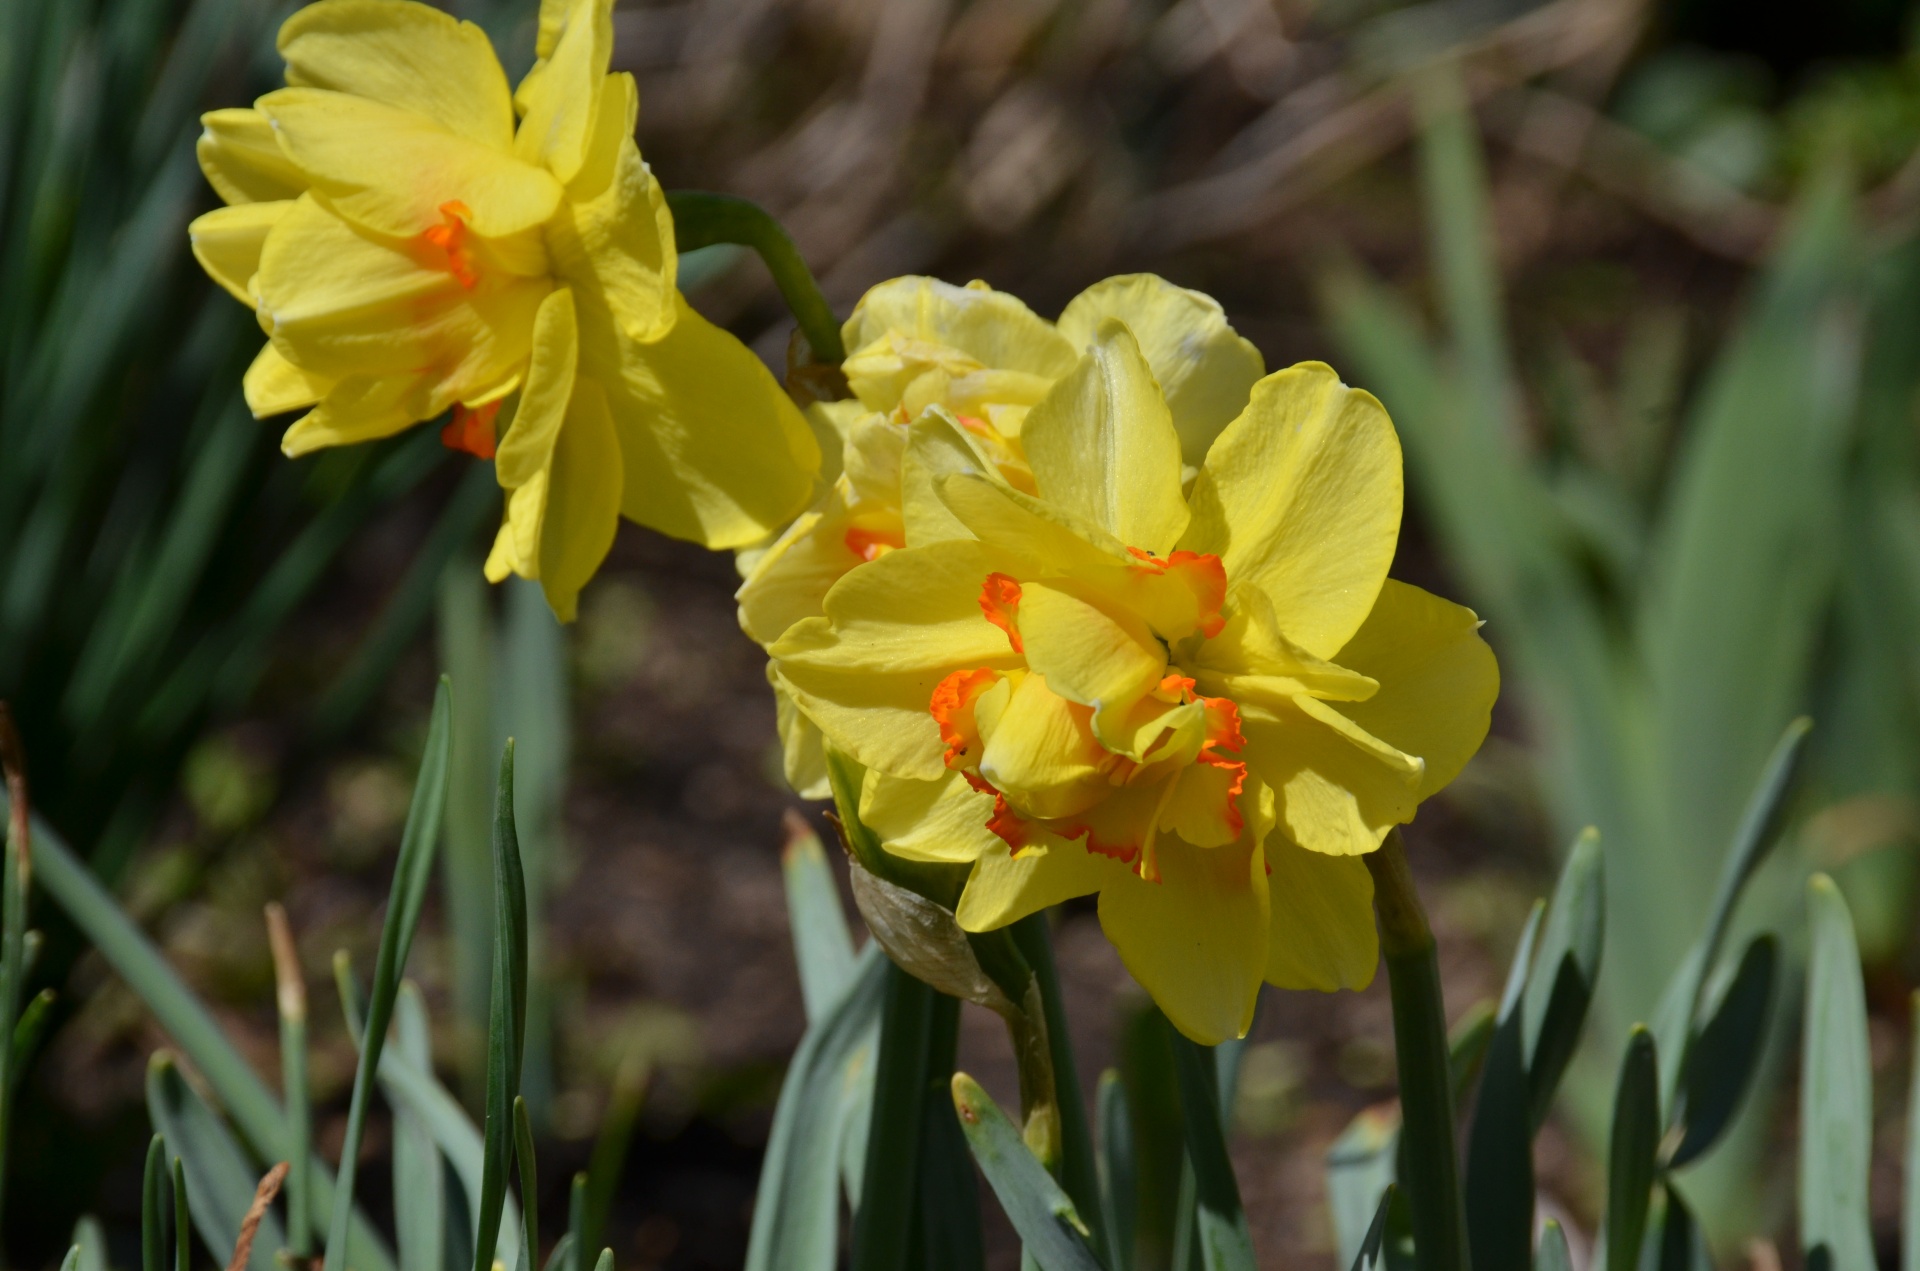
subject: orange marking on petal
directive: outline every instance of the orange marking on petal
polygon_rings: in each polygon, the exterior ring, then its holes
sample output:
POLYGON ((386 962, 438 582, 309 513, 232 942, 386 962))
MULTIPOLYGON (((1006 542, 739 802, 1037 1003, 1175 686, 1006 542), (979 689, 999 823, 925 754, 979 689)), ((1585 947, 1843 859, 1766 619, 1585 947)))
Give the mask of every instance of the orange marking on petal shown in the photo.
POLYGON ((949 768, 958 767, 969 749, 980 740, 973 710, 974 702, 1002 677, 990 668, 952 672, 935 687, 930 703, 930 711, 937 724, 946 747, 945 762, 949 768))
POLYGON ((1217 636, 1226 623, 1222 613, 1227 591, 1227 580, 1223 564, 1217 555, 1175 550, 1167 562, 1170 571, 1180 574, 1194 592, 1200 608, 1199 629, 1208 639, 1217 636))
POLYGON ((1228 698, 1199 698, 1205 705, 1208 724, 1207 739, 1202 748, 1203 753, 1217 746, 1236 753, 1242 750, 1246 744, 1236 704, 1228 698))
POLYGON ((980 608, 987 620, 1005 632, 1015 653, 1024 653, 1023 641, 1018 629, 1018 606, 1022 592, 1019 582, 1007 574, 995 572, 988 575, 983 586, 979 601, 980 608))
POLYGON ((848 549, 863 560, 870 562, 887 553, 905 546, 903 532, 897 531, 865 529, 857 526, 848 529, 844 536, 844 543, 848 549))
POLYGON ((423 238, 446 253, 448 269, 465 290, 473 290, 478 283, 478 274, 467 241, 469 230, 467 222, 471 214, 470 209, 460 200, 451 200, 438 206, 444 222, 424 231, 423 238))
POLYGON ((1012 850, 1011 855, 1017 859, 1023 850, 1033 845, 1035 838, 1033 825, 1013 811, 1003 794, 995 791, 995 806, 993 814, 985 824, 988 829, 1007 843, 1012 850))
POLYGON ((454 408, 451 420, 442 428, 440 436, 443 444, 450 449, 465 452, 482 459, 492 459, 496 452, 495 421, 502 403, 497 400, 475 408, 459 405, 454 408))
POLYGON ((1175 672, 1165 676, 1155 688, 1153 695, 1176 704, 1183 704, 1189 700, 1188 696, 1197 685, 1194 679, 1175 672))
POLYGON ((956 414, 955 419, 965 430, 981 436, 997 440, 999 436, 998 431, 986 421, 976 416, 964 414, 956 414))

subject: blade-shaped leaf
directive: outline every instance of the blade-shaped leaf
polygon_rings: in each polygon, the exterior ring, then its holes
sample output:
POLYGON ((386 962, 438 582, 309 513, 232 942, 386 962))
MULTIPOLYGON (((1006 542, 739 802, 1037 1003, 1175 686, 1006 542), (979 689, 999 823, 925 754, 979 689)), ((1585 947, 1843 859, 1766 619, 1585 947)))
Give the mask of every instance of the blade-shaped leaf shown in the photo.
MULTIPOLYGON (((170 1156, 182 1164, 188 1180, 187 1199, 193 1224, 208 1249, 230 1253, 235 1247, 243 1219, 253 1199, 259 1176, 227 1129, 182 1076, 172 1055, 161 1050, 150 1060, 146 1081, 146 1095, 150 1118, 165 1141, 170 1156)), ((273 1271, 275 1253, 285 1243, 279 1219, 270 1212, 263 1219, 248 1265, 255 1271, 273 1271)))
POLYGON ((1533 1265, 1535 1271, 1573 1271, 1572 1259, 1564 1231, 1557 1220, 1548 1219, 1543 1225, 1533 1265))
POLYGON ((1179 1082, 1188 1154, 1194 1173, 1196 1209, 1195 1235, 1205 1271, 1253 1271, 1256 1265, 1251 1237, 1226 1143, 1214 1053, 1176 1033, 1174 1040, 1176 1074, 1179 1082))
POLYGON ((1099 1126, 1099 1176, 1102 1195, 1102 1212, 1107 1232, 1106 1248, 1110 1271, 1132 1271, 1137 1207, 1133 1132, 1123 1081, 1117 1070, 1109 1069, 1101 1074, 1097 1090, 1097 1118, 1099 1126))
POLYGON ((1703 1155, 1733 1121, 1764 1053, 1777 961, 1777 940, 1765 934, 1750 941, 1729 986, 1697 1038, 1682 1077, 1679 1116, 1686 1130, 1668 1165, 1675 1169, 1703 1155))
POLYGON ((1531 1150, 1532 1127, 1523 1051, 1524 1008, 1517 1002, 1512 1012, 1498 1025, 1489 1051, 1474 1110, 1464 1182, 1467 1229, 1473 1265, 1481 1267, 1524 1267, 1532 1243, 1534 1178, 1531 1150))
MULTIPOLYGON (((401 1271, 441 1271, 446 1217, 445 1172, 440 1152, 426 1119, 413 1110, 395 1102, 392 1157, 395 1228, 401 1271)), ((426 1008, 418 987, 412 981, 403 981, 395 1007, 395 1045, 392 1060, 422 1072, 432 1071, 431 1043, 426 1008)), ((383 1091, 387 1064, 382 1065, 383 1091)))
POLYGON ((1850 914, 1838 889, 1826 875, 1815 874, 1808 887, 1811 944, 1803 1036, 1801 1108, 1800 1215, 1802 1248, 1829 1247, 1835 1267, 1847 1271, 1876 1265, 1867 1204, 1872 1124, 1872 1080, 1863 982, 1850 914))
POLYGON ((837 1262, 841 1139, 850 1094, 871 1098, 871 1075, 877 1047, 879 1018, 888 962, 877 944, 870 943, 857 958, 853 977, 818 1019, 810 1024, 790 1064, 776 1108, 758 1186, 746 1265, 749 1271, 831 1271, 837 1262))
POLYGON ((1605 878, 1598 831, 1589 826, 1576 840, 1561 871, 1540 939, 1539 952, 1529 976, 1525 998, 1526 1060, 1533 1129, 1542 1126, 1558 1085, 1576 1048, 1597 981, 1605 934, 1605 878))
POLYGON ((1657 1057, 1654 1036, 1644 1027, 1634 1028, 1620 1069, 1610 1141, 1607 1204, 1604 1229, 1607 1249, 1607 1271, 1635 1271, 1648 1216, 1661 1131, 1657 1057))
POLYGON ((1397 1106, 1381 1105, 1361 1111, 1329 1148, 1326 1159, 1326 1184, 1335 1232, 1339 1265, 1350 1265, 1358 1256, 1378 1206, 1395 1179, 1395 1159, 1400 1121, 1397 1106))
POLYGON ((952 1080, 953 1101, 969 1147, 1025 1247, 1041 1271, 1102 1271, 1085 1239, 1086 1230, 1067 1195, 1027 1148, 1017 1129, 980 1085, 964 1074, 955 1074, 952 1080))
POLYGON ((503 748, 497 792, 493 846, 495 901, 495 942, 488 1035, 482 1191, 478 1207, 474 1271, 488 1271, 496 1255, 513 1147, 512 1104, 518 1092, 527 973, 527 929, 525 889, 514 818, 513 741, 510 737, 503 748))
POLYGON ((831 866, 816 833, 798 813, 790 812, 786 825, 787 839, 782 858, 788 914, 808 1021, 816 1021, 829 1003, 838 999, 853 974, 855 951, 831 866))
POLYGON ((1352 1271, 1379 1271, 1385 1261, 1385 1240, 1389 1216, 1398 1191, 1390 1185, 1383 1195, 1351 1265, 1352 1271))
MULTIPOLYGON (((400 980, 429 887, 445 801, 448 767, 450 719, 450 687, 443 676, 437 688, 420 768, 399 851, 379 948, 341 1153, 339 1192, 349 1203, 353 1195, 364 1128, 400 980)), ((330 1224, 326 1256, 331 1265, 347 1267, 350 1205, 337 1204, 330 1224)))
POLYGON ((150 1141, 142 1179, 141 1235, 142 1271, 165 1271, 165 1243, 167 1168, 164 1136, 156 1133, 150 1141))

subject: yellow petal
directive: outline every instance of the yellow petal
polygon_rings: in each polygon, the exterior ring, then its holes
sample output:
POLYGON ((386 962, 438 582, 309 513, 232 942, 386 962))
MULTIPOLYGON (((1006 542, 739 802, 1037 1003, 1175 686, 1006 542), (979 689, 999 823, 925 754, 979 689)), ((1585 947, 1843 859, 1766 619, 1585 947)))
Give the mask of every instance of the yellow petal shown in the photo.
POLYGON ((1304 363, 1260 380, 1245 411, 1215 440, 1192 492, 1193 522, 1181 546, 1221 556, 1230 579, 1255 583, 1267 593, 1286 636, 1318 658, 1331 658, 1356 632, 1372 608, 1393 557, 1399 529, 1403 496, 1400 446, 1385 411, 1370 394, 1345 387, 1331 369, 1319 363, 1304 363))
POLYGON ((1352 857, 1332 857, 1302 849, 1273 834, 1265 843, 1271 911, 1266 980, 1280 988, 1329 990, 1365 988, 1372 981, 1380 957, 1374 919, 1372 879, 1363 860, 1352 857))
POLYGON ((540 578, 541 541, 548 511, 551 471, 543 469, 510 491, 506 497, 502 523, 485 566, 488 579, 496 584, 511 574, 535 580, 540 578))
POLYGON ((1273 709, 1241 703, 1241 722, 1247 745, 1242 755, 1254 773, 1275 790, 1279 800, 1281 822, 1290 838, 1303 848, 1332 855, 1358 855, 1375 850, 1390 827, 1410 821, 1417 807, 1422 770, 1374 739, 1372 750, 1357 742, 1358 727, 1347 720, 1340 731, 1322 721, 1337 712, 1330 705, 1303 698, 1292 708, 1273 709), (1320 719, 1296 708, 1309 703, 1320 719), (1383 752, 1398 755, 1398 762, 1384 759, 1383 752))
POLYGON ((1123 864, 1087 851, 1075 843, 1056 840, 1047 845, 1026 848, 1016 860, 1003 842, 982 854, 975 863, 955 915, 963 930, 978 932, 993 930, 1075 897, 1091 894, 1128 876, 1123 864))
POLYGON ((911 423, 899 467, 898 488, 906 542, 911 546, 974 536, 971 530, 946 507, 939 494, 941 479, 958 472, 997 479, 993 462, 978 439, 944 409, 936 406, 929 409, 911 423))
POLYGON ((445 270, 425 265, 407 251, 359 232, 309 195, 301 198, 268 236, 254 284, 262 322, 283 353, 310 373, 335 377, 405 375, 426 385, 420 418, 429 418, 454 403, 478 401, 520 372, 530 344, 535 316, 552 282, 486 274, 470 292, 445 270))
POLYGON ((642 345, 601 330, 599 347, 618 346, 610 368, 603 352, 597 366, 590 312, 582 311, 583 367, 606 385, 626 465, 623 515, 646 526, 714 548, 732 548, 759 540, 786 523, 810 499, 819 462, 818 445, 800 412, 754 353, 728 333, 708 322, 676 295, 679 315, 670 333, 656 344, 642 345))
POLYGON ((1109 733, 1139 700, 1156 687, 1167 672, 1165 648, 1145 625, 1123 609, 1106 610, 1086 599, 1051 586, 1033 583, 1023 584, 1017 619, 1029 668, 1043 676, 1051 690, 1066 699, 1094 709, 1093 729, 1113 750, 1123 749, 1109 733))
POLYGON ((597 571, 615 539, 624 477, 616 431, 599 384, 585 378, 578 380, 553 452, 550 497, 540 548, 540 580, 549 604, 563 623, 575 618, 578 593, 597 571))
POLYGON ((939 499, 961 524, 979 539, 1030 563, 1036 569, 1084 578, 1113 570, 1125 570, 1132 562, 1121 542, 1067 509, 1013 489, 998 477, 959 472, 934 478, 939 499))
POLYGON ((1137 340, 1168 403, 1185 465, 1198 468, 1215 436, 1245 408, 1253 384, 1266 373, 1259 349, 1233 331, 1218 303, 1207 295, 1176 286, 1153 274, 1112 276, 1084 290, 1061 312, 1059 332, 1082 350, 1092 343, 1101 321, 1112 317, 1124 321, 1137 340))
POLYGON ((263 346, 243 377, 244 398, 255 418, 263 418, 315 405, 326 395, 331 385, 328 380, 306 373, 289 361, 270 343, 263 346))
POLYGON ((1245 823, 1245 812, 1240 805, 1249 799, 1249 792, 1244 788, 1245 774, 1238 766, 1226 767, 1203 763, 1191 763, 1178 770, 1173 779, 1175 785, 1161 813, 1159 828, 1178 834, 1186 843, 1203 848, 1223 847, 1241 836, 1245 823))
POLYGON ((846 533, 852 523, 841 500, 834 494, 822 510, 804 513, 757 559, 736 595, 742 628, 761 645, 770 645, 795 623, 822 613, 826 594, 838 579, 863 561, 846 543, 846 533))
POLYGON ((322 0, 297 10, 281 27, 277 47, 287 63, 287 84, 351 94, 419 115, 467 139, 502 151, 512 145, 513 115, 505 74, 484 31, 473 23, 460 21, 426 4, 397 0, 322 0))
POLYGON ((1426 762, 1417 793, 1423 800, 1449 783, 1483 743, 1489 729, 1491 708, 1499 689, 1499 668, 1491 650, 1478 633, 1479 622, 1473 611, 1396 580, 1387 580, 1372 613, 1353 640, 1338 653, 1339 662, 1380 682, 1380 691, 1365 701, 1340 705, 1339 711, 1373 736, 1426 762))
POLYGON ((407 240, 445 223, 447 204, 463 204, 461 218, 476 236, 494 239, 537 227, 551 217, 562 199, 562 186, 546 171, 515 159, 507 152, 451 131, 423 115, 358 96, 312 88, 288 88, 263 96, 257 104, 273 123, 288 156, 345 217, 380 233, 407 240))
POLYGON ((282 450, 289 457, 297 457, 322 448, 381 439, 399 432, 423 416, 415 413, 419 389, 415 380, 397 376, 378 378, 352 375, 337 382, 314 409, 291 425, 283 437, 282 450))
POLYGON ((824 799, 830 795, 830 784, 825 759, 824 738, 819 728, 800 711, 784 684, 772 671, 770 663, 768 679, 774 688, 777 730, 782 743, 784 775, 792 789, 804 799, 824 799))
POLYGON ((600 99, 600 82, 606 73, 613 46, 612 0, 576 5, 565 18, 537 76, 530 75, 518 100, 524 116, 514 139, 514 154, 529 163, 544 167, 563 183, 573 180, 584 160, 600 99))
POLYGON ((995 810, 993 796, 973 790, 957 771, 930 782, 871 774, 861 790, 860 819, 879 836, 886 850, 905 859, 945 863, 969 863, 1007 844, 986 827, 995 810))
POLYGON ((1247 1033, 1268 959, 1268 887, 1263 856, 1248 842, 1207 850, 1164 839, 1157 850, 1161 882, 1145 882, 1130 874, 1107 884, 1100 893, 1099 912, 1102 927, 1130 972, 1183 1034, 1202 1045, 1214 1045, 1247 1033))
MULTIPOLYGON (((1066 374, 1077 361, 1077 350, 1050 325, 1013 296, 982 287, 958 287, 930 278, 909 276, 884 282, 867 291, 842 329, 844 342, 849 351, 858 351, 891 334, 956 350, 986 368, 1024 372, 1052 380, 1066 374)), ((873 409, 888 410, 899 401, 898 383, 865 383, 852 371, 848 374, 855 393, 873 409)))
POLYGON ((1026 818, 1055 819, 1082 813, 1113 793, 1099 766, 1107 754, 1087 729, 1084 713, 1051 690, 1042 676, 1021 676, 1005 706, 991 723, 981 722, 987 739, 979 764, 980 774, 1002 792, 1017 812, 1026 818))
POLYGON ((575 390, 578 335, 572 292, 562 286, 550 293, 540 305, 535 319, 529 365, 518 407, 495 456, 497 480, 503 488, 512 489, 523 484, 552 463, 555 445, 575 390))
MULTIPOLYGON (((798 708, 823 732, 827 741, 873 771, 930 781, 945 775, 944 744, 929 709, 932 692, 940 677, 927 682, 912 676, 885 676, 776 661, 772 669, 798 708)), ((811 618, 795 626, 782 641, 805 644, 825 621, 811 618)))
POLYGON ((1194 675, 1203 693, 1271 705, 1285 704, 1298 694, 1340 701, 1363 701, 1378 691, 1378 682, 1355 670, 1315 657, 1286 638, 1264 592, 1244 583, 1231 590, 1231 613, 1219 633, 1203 643, 1183 660, 1183 667, 1194 675))
POLYGON ((1181 448, 1165 400, 1130 330, 1110 318, 1102 323, 1088 352, 1027 416, 1020 435, 1041 497, 1098 526, 1124 544, 1164 557, 1188 527, 1189 512, 1182 494, 1181 448))
POLYGON ((292 201, 240 203, 209 212, 193 220, 188 227, 192 249, 197 260, 216 283, 250 308, 255 304, 249 285, 257 270, 268 233, 295 205, 292 201))
POLYGON ((677 265, 671 214, 661 188, 641 158, 631 136, 638 94, 631 75, 617 74, 601 79, 601 101, 584 163, 544 233, 555 271, 575 289, 584 325, 622 332, 630 339, 649 344, 666 336, 676 321, 681 303, 676 291, 677 265))
POLYGON ((202 114, 202 134, 196 143, 196 155, 205 177, 228 205, 295 199, 306 190, 306 179, 282 151, 269 121, 260 111, 249 108, 229 108, 202 114))

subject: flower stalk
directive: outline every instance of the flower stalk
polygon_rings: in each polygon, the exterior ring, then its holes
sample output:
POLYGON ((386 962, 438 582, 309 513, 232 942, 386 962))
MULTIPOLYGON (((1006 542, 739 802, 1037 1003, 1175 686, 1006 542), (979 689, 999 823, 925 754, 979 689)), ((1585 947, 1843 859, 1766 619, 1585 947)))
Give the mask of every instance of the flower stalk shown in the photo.
POLYGON ((1388 833, 1379 849, 1363 857, 1374 881, 1381 950, 1388 968, 1403 1119, 1399 1177, 1408 1197, 1419 1271, 1464 1271, 1468 1265, 1464 1211, 1456 1150, 1446 1022, 1437 964, 1436 944, 1417 893, 1397 827, 1388 833))
POLYGON ((734 196, 685 190, 667 192, 667 202, 673 217, 676 249, 683 252, 723 243, 750 247, 761 257, 805 338, 816 363, 837 366, 846 356, 839 322, 790 236, 775 218, 755 202, 734 196))

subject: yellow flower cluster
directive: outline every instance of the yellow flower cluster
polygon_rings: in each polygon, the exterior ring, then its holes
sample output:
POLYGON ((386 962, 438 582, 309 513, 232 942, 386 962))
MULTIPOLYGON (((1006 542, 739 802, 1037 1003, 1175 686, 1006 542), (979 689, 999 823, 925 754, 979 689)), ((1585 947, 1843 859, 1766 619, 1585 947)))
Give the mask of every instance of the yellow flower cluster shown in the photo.
POLYGON ((486 572, 538 579, 563 619, 609 549, 619 517, 742 554, 741 625, 768 650, 790 780, 822 795, 829 746, 867 768, 858 814, 899 857, 969 866, 957 919, 985 932, 1068 898, 1096 893, 1102 925, 1132 973, 1186 1035, 1208 1044, 1245 1033, 1260 984, 1329 989, 1366 985, 1378 959, 1365 854, 1457 774, 1485 738, 1499 673, 1472 612, 1387 576, 1401 528, 1401 451, 1384 409, 1316 362, 1271 374, 1212 299, 1145 274, 1096 283, 1051 322, 991 288, 902 277, 870 290, 844 327, 850 400, 815 404, 812 427, 753 353, 700 317, 677 292, 672 217, 633 140, 638 98, 630 76, 609 73, 612 0, 542 0, 536 65, 514 92, 481 31, 412 0, 323 0, 295 13, 279 34, 289 87, 206 118, 199 159, 226 206, 193 222, 194 251, 212 277, 255 311, 269 341, 244 379, 256 415, 304 411, 284 436, 288 454, 383 437, 451 412, 446 444, 492 459, 508 501, 486 572), (834 480, 821 492, 817 434, 839 440, 834 480))
POLYGON ((289 84, 247 108, 205 115, 200 165, 226 204, 189 227, 196 255, 211 276, 255 312, 269 341, 245 377, 246 399, 257 417, 304 411, 284 436, 287 454, 385 437, 453 410, 446 443, 494 461, 509 503, 486 571, 538 579, 563 620, 610 547, 619 516, 718 548, 764 539, 811 497, 819 455, 811 430, 756 355, 694 312, 677 292, 673 230, 663 194, 632 139, 639 101, 631 75, 610 73, 612 0, 542 0, 536 65, 514 92, 482 30, 414 0, 324 0, 295 12, 278 35, 289 84))

